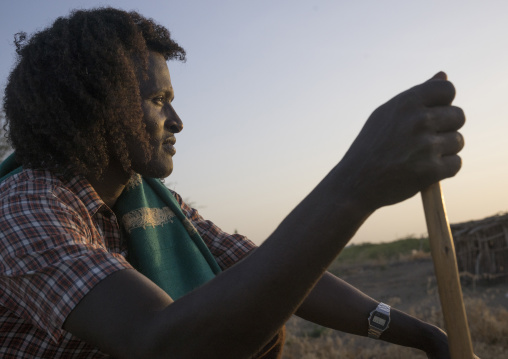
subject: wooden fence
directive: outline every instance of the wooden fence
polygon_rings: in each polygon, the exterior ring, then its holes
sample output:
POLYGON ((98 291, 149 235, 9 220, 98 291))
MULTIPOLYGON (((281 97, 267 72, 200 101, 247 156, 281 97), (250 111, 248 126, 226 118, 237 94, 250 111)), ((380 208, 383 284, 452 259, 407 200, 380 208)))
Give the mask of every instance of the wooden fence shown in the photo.
POLYGON ((466 272, 476 277, 491 278, 508 275, 508 213, 500 213, 500 214, 480 220, 450 225, 453 236, 459 270, 462 273, 466 272))

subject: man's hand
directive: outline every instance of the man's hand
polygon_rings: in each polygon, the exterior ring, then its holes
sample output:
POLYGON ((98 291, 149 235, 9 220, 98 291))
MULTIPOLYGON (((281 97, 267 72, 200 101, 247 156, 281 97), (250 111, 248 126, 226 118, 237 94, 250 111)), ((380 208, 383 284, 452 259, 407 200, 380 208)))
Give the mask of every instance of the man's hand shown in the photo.
POLYGON ((450 354, 447 335, 444 331, 437 327, 431 325, 428 336, 427 345, 424 351, 426 352, 428 359, 450 359, 450 354))
POLYGON ((441 72, 429 80, 398 95, 374 111, 355 140, 342 161, 352 193, 373 210, 383 206, 396 203, 412 196, 429 185, 445 178, 454 176, 461 168, 461 160, 457 153, 464 147, 464 140, 458 129, 462 127, 465 121, 464 112, 459 108, 451 105, 455 95, 455 87, 445 79, 447 75, 441 72))
MULTIPOLYGON (((430 347, 425 351, 427 355, 428 359, 449 359, 451 358, 449 350, 447 334, 442 330, 434 326, 432 332, 432 337, 430 341, 430 347)), ((474 359, 480 359, 478 356, 474 355, 474 359)))

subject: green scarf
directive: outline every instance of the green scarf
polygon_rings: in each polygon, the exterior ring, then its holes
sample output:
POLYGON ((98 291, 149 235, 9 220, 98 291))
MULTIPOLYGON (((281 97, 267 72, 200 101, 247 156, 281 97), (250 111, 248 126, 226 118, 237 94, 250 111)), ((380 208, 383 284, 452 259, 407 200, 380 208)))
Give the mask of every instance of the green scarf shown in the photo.
MULTIPOLYGON (((135 176, 128 184, 126 188, 118 199, 113 209, 115 213, 122 223, 127 242, 128 254, 128 261, 140 272, 150 279, 167 293, 175 300, 210 280, 221 271, 209 250, 190 221, 184 215, 178 203, 170 191, 157 179, 135 176)), ((22 170, 12 154, 0 164, 0 182, 6 178, 22 170)))

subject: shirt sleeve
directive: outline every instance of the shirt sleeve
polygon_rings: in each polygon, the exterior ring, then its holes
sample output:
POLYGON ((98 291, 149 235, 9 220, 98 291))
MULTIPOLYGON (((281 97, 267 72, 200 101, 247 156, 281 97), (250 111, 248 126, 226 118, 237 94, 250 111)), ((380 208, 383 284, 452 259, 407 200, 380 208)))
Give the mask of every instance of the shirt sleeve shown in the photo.
POLYGON ((197 230, 219 265, 223 270, 228 268, 247 256, 253 250, 258 247, 254 243, 245 236, 238 234, 229 234, 223 231, 211 221, 205 219, 199 214, 197 210, 187 205, 177 193, 171 190, 172 193, 180 205, 182 210, 186 217, 190 220, 197 230))
POLYGON ((20 194, 4 196, 0 204, 0 304, 19 317, 46 331, 56 343, 63 334, 62 326, 69 313, 94 286, 113 272, 131 267, 120 253, 111 253, 107 250, 103 238, 94 224, 84 205, 74 196, 72 205, 57 196, 49 193, 32 195, 20 194))

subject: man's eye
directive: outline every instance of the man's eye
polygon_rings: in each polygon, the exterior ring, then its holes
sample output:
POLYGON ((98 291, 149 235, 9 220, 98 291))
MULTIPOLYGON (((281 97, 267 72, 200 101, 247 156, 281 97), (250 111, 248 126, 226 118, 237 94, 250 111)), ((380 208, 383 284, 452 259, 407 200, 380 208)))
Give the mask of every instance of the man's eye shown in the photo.
POLYGON ((153 102, 160 105, 163 105, 165 100, 164 96, 158 96, 154 98, 153 97, 153 102))

